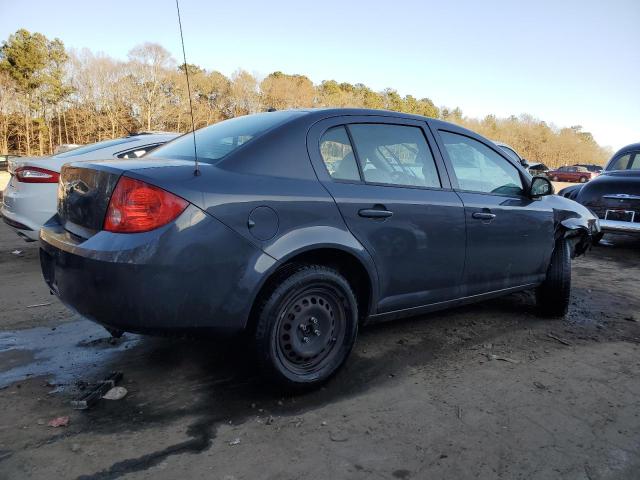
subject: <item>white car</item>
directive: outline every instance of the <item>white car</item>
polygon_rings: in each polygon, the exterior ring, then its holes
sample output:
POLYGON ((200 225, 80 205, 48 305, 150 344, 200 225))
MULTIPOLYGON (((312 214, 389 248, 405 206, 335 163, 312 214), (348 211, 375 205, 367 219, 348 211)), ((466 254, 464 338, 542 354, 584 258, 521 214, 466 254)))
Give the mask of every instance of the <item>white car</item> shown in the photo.
POLYGON ((4 192, 2 205, 0 212, 3 219, 21 237, 27 241, 37 241, 40 229, 57 211, 57 193, 59 174, 63 165, 70 162, 116 158, 126 159, 139 157, 159 146, 177 137, 176 133, 142 133, 116 139, 108 140, 80 147, 48 157, 32 158, 18 158, 9 164, 9 171, 11 178, 4 192))

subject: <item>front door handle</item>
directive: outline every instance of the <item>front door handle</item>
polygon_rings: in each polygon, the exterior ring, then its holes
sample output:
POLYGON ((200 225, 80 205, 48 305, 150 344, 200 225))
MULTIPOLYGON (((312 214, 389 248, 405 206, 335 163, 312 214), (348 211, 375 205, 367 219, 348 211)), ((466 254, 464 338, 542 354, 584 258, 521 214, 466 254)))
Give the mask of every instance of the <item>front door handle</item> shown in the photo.
POLYGON ((471 215, 474 219, 487 220, 493 220, 496 216, 495 214, 486 212, 475 212, 471 215))
POLYGON ((385 209, 378 209, 372 208, 374 209, 362 209, 358 211, 358 215, 361 217, 379 219, 391 217, 393 214, 393 212, 385 209))

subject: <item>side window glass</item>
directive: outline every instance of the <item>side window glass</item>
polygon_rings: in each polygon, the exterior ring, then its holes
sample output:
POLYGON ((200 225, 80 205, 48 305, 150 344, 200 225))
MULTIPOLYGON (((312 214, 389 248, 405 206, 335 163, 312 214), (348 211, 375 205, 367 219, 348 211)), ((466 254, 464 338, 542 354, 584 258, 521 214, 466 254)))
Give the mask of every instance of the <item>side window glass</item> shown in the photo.
POLYGON ((352 147, 348 136, 344 126, 340 126, 331 128, 324 133, 320 141, 320 152, 328 171, 332 178, 340 180, 353 180, 360 181, 360 177, 352 147))
POLYGON ((635 152, 634 158, 631 164, 628 168, 632 170, 640 170, 640 152, 635 152))
MULTIPOLYGON (((609 170, 624 170, 628 169, 632 154, 626 154, 617 158, 613 163, 609 170)), ((640 163, 637 159, 635 163, 640 163)), ((640 164, 639 166, 636 168, 640 168, 640 164)), ((636 153, 636 157, 638 156, 636 153)))
POLYGON ((130 159, 139 158, 155 149, 161 145, 149 145, 147 146, 142 146, 138 148, 121 153, 116 157, 123 159, 130 159))
POLYGON ((484 144, 480 142, 465 136, 444 131, 440 131, 440 135, 443 141, 461 189, 480 192, 510 195, 519 195, 523 193, 523 185, 518 170, 509 162, 484 144))
POLYGON ((417 127, 381 124, 353 124, 348 127, 352 137, 365 181, 373 183, 389 184, 403 186, 415 186, 437 188, 441 187, 440 181, 433 156, 421 129, 417 127))

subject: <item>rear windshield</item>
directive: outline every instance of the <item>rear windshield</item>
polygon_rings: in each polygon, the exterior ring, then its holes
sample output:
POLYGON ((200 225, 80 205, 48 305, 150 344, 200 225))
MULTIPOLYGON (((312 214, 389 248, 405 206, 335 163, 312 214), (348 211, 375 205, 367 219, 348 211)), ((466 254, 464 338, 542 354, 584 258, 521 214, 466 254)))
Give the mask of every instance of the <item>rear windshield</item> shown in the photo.
MULTIPOLYGON (((271 112, 244 116, 224 121, 196 131, 195 136, 198 160, 205 163, 214 164, 233 151, 256 137, 296 116, 302 115, 303 112, 280 111, 282 112, 271 112)), ((186 134, 149 153, 145 158, 158 158, 194 160, 194 140, 192 134, 186 134)))
POLYGON ((108 140, 104 141, 81 147, 76 148, 69 151, 54 155, 53 158, 66 158, 75 156, 80 155, 91 152, 104 148, 126 143, 136 140, 132 138, 119 138, 121 139, 108 140))

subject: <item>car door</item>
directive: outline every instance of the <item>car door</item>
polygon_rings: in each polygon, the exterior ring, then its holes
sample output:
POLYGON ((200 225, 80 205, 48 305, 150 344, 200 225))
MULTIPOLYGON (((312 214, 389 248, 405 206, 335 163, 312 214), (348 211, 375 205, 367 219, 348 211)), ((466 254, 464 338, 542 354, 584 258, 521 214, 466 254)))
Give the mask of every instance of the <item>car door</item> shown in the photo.
POLYGON ((379 117, 348 117, 331 119, 317 124, 310 133, 309 150, 320 180, 334 198, 349 229, 374 259, 379 279, 378 313, 390 312, 457 298, 462 295, 461 284, 464 263, 465 233, 464 208, 460 199, 452 189, 444 171, 442 159, 429 143, 426 123, 400 118, 379 117))
POLYGON ((465 132, 438 130, 439 141, 452 176, 451 181, 463 202, 465 210, 467 243, 463 281, 468 289, 468 295, 481 294, 539 282, 544 278, 554 243, 554 219, 552 209, 546 203, 528 196, 529 179, 502 154, 478 137, 471 137, 465 132))

